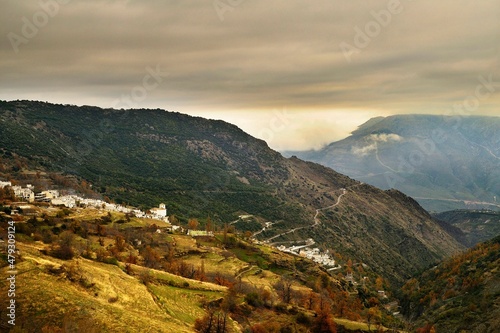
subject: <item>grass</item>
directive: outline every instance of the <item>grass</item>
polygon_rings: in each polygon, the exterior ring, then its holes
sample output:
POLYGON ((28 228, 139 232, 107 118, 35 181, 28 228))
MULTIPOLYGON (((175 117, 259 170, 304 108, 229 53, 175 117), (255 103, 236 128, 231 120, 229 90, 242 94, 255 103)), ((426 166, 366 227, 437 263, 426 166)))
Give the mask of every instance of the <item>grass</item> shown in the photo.
POLYGON ((158 301, 169 315, 178 320, 192 325, 197 318, 201 318, 205 313, 201 306, 205 302, 213 301, 219 299, 224 296, 224 292, 215 291, 185 290, 187 289, 170 286, 163 286, 151 284, 148 288, 158 299, 158 301))
MULTIPOLYGON (((64 261, 39 254, 34 248, 18 243, 18 247, 23 253, 23 261, 17 264, 18 273, 16 281, 16 301, 18 308, 16 324, 28 331, 40 330, 43 326, 61 327, 63 320, 70 320, 74 322, 90 321, 99 327, 99 332, 135 332, 142 331, 146 328, 155 332, 192 332, 192 326, 170 314, 155 302, 155 298, 151 295, 150 290, 135 277, 129 276, 116 266, 104 264, 83 259, 64 261), (78 262, 81 273, 96 285, 85 289, 81 284, 69 281, 62 275, 56 275, 49 273, 49 266, 58 267, 73 262, 78 262), (109 300, 117 297, 117 301, 110 303, 109 300)), ((217 295, 219 291, 199 291, 188 289, 174 288, 177 302, 175 306, 186 310, 188 314, 197 315, 202 311, 197 302, 192 302, 194 295, 207 293, 217 295), (184 299, 186 304, 181 304, 184 299)), ((2 281, 0 285, 0 291, 3 295, 7 294, 7 284, 2 281)), ((7 267, 0 270, 2 277, 7 274, 7 267)), ((2 308, 6 305, 6 297, 0 301, 2 308)), ((169 290, 166 286, 158 290, 169 290)), ((206 289, 216 289, 216 285, 206 289)))
POLYGON ((250 250, 238 248, 234 248, 236 249, 231 249, 231 253, 232 251, 237 257, 239 259, 247 263, 255 264, 261 268, 263 269, 267 269, 269 268, 269 264, 267 260, 261 255, 261 253, 250 250))

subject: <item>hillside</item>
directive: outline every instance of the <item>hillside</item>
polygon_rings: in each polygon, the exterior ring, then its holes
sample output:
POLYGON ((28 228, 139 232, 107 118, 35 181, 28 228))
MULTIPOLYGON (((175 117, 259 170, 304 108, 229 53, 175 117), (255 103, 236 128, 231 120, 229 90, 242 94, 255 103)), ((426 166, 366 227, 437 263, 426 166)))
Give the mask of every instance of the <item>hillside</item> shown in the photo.
POLYGON ((226 223, 237 222, 239 230, 255 232, 258 240, 274 244, 301 245, 310 237, 320 249, 367 265, 394 285, 399 285, 413 274, 461 249, 460 245, 413 200, 397 191, 383 191, 358 182, 325 167, 295 158, 286 159, 268 147, 266 143, 250 136, 231 124, 159 110, 116 110, 22 101, 0 103, 1 178, 31 182, 37 186, 45 185, 63 188, 73 183, 78 191, 146 209, 164 202, 172 215, 184 225, 192 218, 199 218, 202 227, 210 221, 220 228, 226 223), (239 221, 241 214, 255 217, 251 222, 239 221))
POLYGON ((435 326, 435 332, 472 332, 477 333, 496 332, 500 331, 500 238, 498 237, 488 242, 482 243, 462 254, 447 260, 436 267, 409 281, 403 288, 403 294, 401 305, 404 313, 414 320, 416 325, 421 327, 427 325, 427 327, 435 326))
MULTIPOLYGON (((213 237, 191 237, 182 232, 171 232, 167 225, 159 226, 149 219, 131 218, 119 213, 108 214, 104 211, 87 208, 65 209, 61 210, 41 205, 33 208, 29 215, 14 215, 0 221, 0 238, 7 239, 7 225, 15 225, 16 252, 14 273, 10 272, 5 247, 0 248, 0 271, 3 277, 15 274, 15 297, 1 297, 0 315, 5 318, 8 299, 14 299, 16 306, 15 329, 2 320, 0 331, 25 332, 207 332, 201 328, 213 318, 213 324, 222 325, 226 329, 208 332, 257 332, 266 333, 291 332, 319 332, 318 325, 330 329, 322 332, 364 332, 376 327, 401 327, 402 323, 385 310, 382 298, 378 297, 373 272, 365 272, 369 278, 358 292, 344 280, 330 277, 322 267, 307 259, 280 252, 268 246, 252 244, 231 231, 218 233, 213 237)), ((3 279, 0 283, 0 293, 7 296, 10 283, 3 279)))
POLYGON ((497 201, 500 195, 500 117, 465 117, 418 115, 398 115, 371 119, 362 125, 347 138, 330 144, 319 151, 287 152, 288 156, 294 155, 330 167, 339 172, 382 189, 395 188, 414 198, 427 210, 439 212, 465 208, 470 209, 483 208, 499 210, 500 205, 497 201))
POLYGON ((454 210, 456 211, 451 211, 434 214, 433 215, 436 219, 444 221, 451 225, 457 227, 464 232, 464 235, 467 240, 468 246, 473 246, 479 243, 484 242, 500 235, 500 212, 488 210, 454 210))

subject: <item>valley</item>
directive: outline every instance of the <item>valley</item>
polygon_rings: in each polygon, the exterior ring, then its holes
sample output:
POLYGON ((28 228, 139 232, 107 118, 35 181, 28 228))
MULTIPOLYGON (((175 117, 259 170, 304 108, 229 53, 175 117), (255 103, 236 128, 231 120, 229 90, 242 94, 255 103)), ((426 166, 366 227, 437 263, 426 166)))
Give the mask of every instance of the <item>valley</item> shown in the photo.
POLYGON ((414 198, 427 210, 433 212, 440 212, 458 209, 489 209, 498 210, 500 206, 496 199, 500 197, 499 188, 499 148, 500 118, 467 116, 458 117, 427 115, 394 115, 394 116, 374 118, 361 125, 346 138, 328 145, 316 151, 307 151, 285 152, 286 156, 294 155, 332 168, 355 179, 368 183, 382 189, 395 188, 414 198))
MULTIPOLYGON (((452 214, 430 215, 416 200, 395 189, 383 190, 341 174, 329 168, 291 156, 286 158, 233 125, 161 110, 116 110, 22 101, 0 103, 0 145, 0 199, 3 203, 1 218, 4 223, 16 222, 16 240, 19 245, 21 276, 44 282, 35 291, 21 281, 21 323, 54 331, 69 325, 83 326, 91 318, 109 331, 128 329, 137 331, 144 321, 134 319, 150 312, 154 314, 153 327, 159 331, 203 332, 205 325, 219 325, 223 322, 229 332, 308 332, 308 325, 329 325, 339 332, 362 332, 384 328, 405 331, 427 332, 433 326, 410 314, 405 307, 403 318, 398 303, 408 301, 402 293, 409 280, 496 233, 495 223, 481 222, 489 227, 466 227, 467 221, 452 214), (79 314, 72 319, 65 316, 65 307, 50 315, 37 298, 50 305, 50 298, 55 298, 79 314), (144 307, 129 311, 134 302, 127 289, 145 295, 144 307), (131 317, 120 315, 124 311, 137 314, 131 317), (81 122, 71 121, 77 114, 81 122)), ((4 227, 1 239, 8 239, 4 227)))
POLYGON ((220 227, 235 220, 242 215, 254 215, 259 223, 237 225, 240 230, 253 233, 263 229, 263 222, 273 223, 272 228, 264 230, 256 239, 286 242, 313 239, 321 252, 337 253, 367 265, 397 287, 413 274, 446 257, 461 250, 463 246, 437 224, 428 213, 410 198, 397 191, 383 191, 340 174, 328 168, 292 157, 287 159, 269 148, 266 143, 250 136, 233 125, 161 110, 116 110, 22 101, 0 103, 0 130, 6 134, 0 137, 0 145, 4 148, 0 154, 3 170, 0 176, 5 179, 10 177, 35 186, 44 184, 73 184, 74 189, 92 196, 145 210, 163 203, 168 207, 169 213, 185 225, 193 218, 199 219, 201 225, 212 223, 220 227), (338 202, 338 206, 318 212, 317 209, 333 206, 338 202), (36 179, 37 172, 47 176, 36 179))

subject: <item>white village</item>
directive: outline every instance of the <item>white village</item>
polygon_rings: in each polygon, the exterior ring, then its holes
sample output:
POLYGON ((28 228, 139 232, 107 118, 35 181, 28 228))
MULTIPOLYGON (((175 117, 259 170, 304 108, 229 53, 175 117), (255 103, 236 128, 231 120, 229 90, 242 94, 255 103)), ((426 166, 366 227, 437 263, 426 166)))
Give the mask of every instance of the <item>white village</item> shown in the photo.
MULTIPOLYGON (((110 212, 117 212, 127 214, 132 214, 136 217, 157 220, 166 223, 169 231, 179 231, 183 229, 179 226, 171 225, 167 212, 166 204, 161 203, 158 207, 154 207, 145 212, 139 209, 127 207, 119 204, 111 203, 98 199, 85 198, 75 194, 71 195, 60 195, 59 190, 46 190, 36 193, 33 185, 28 184, 24 187, 17 185, 12 186, 12 182, 8 181, 0 181, 0 188, 10 187, 13 192, 15 197, 29 204, 37 202, 43 202, 51 204, 52 206, 69 208, 86 207, 104 210, 110 212)), ((277 246, 267 241, 263 242, 283 252, 307 258, 323 266, 329 271, 339 270, 343 267, 336 264, 335 260, 331 257, 328 251, 323 252, 318 248, 310 248, 316 243, 312 238, 306 240, 304 245, 296 245, 288 247, 281 245, 277 246)), ((201 230, 187 230, 186 233, 192 237, 214 237, 213 232, 201 230)), ((238 220, 245 220, 253 216, 251 215, 241 215, 238 220)), ((272 227, 273 222, 267 222, 264 230, 272 227)), ((21 205, 20 209, 31 209, 30 205, 21 205)), ((260 231, 253 235, 253 239, 258 242, 255 237, 260 231)))

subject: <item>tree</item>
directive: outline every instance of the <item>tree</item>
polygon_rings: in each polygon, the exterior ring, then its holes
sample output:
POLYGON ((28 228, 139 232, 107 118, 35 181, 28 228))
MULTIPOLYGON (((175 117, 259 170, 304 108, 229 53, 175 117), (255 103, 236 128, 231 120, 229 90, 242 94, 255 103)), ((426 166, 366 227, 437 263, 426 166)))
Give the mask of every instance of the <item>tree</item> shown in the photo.
POLYGON ((156 250, 152 248, 148 245, 145 249, 142 254, 144 261, 145 266, 152 268, 158 268, 160 263, 160 256, 156 250))
POLYGON ((368 309, 367 316, 366 315, 368 326, 368 330, 371 331, 371 324, 374 323, 376 324, 380 322, 381 317, 381 313, 378 307, 372 307, 368 309))
POLYGON ((282 301, 286 304, 290 303, 292 299, 292 281, 289 277, 285 276, 281 276, 279 281, 274 284, 274 288, 275 288, 282 301))
POLYGON ((213 231, 213 226, 212 221, 210 217, 211 216, 208 216, 206 222, 206 227, 205 225, 207 233, 213 231))
POLYGON ((320 302, 321 306, 318 306, 317 312, 317 316, 313 324, 313 332, 318 333, 337 333, 336 325, 333 319, 329 302, 320 302))
POLYGON ((58 243, 59 247, 55 253, 58 258, 66 260, 72 259, 75 255, 74 245, 75 241, 75 235, 70 231, 65 231, 59 235, 58 243))
POLYGON ((226 246, 228 242, 227 236, 228 232, 228 227, 227 223, 224 224, 223 233, 223 242, 226 246))
POLYGON ((190 219, 188 222, 188 229, 193 230, 197 230, 199 223, 197 219, 190 219))
POLYGON ((125 248, 125 240, 123 236, 119 235, 118 234, 115 238, 115 246, 118 251, 119 252, 123 252, 125 248))
POLYGON ((179 221, 177 217, 174 215, 170 215, 169 218, 170 223, 173 225, 179 225, 179 221))
POLYGON ((200 281, 206 281, 207 279, 205 271, 205 264, 204 260, 202 260, 200 266, 196 272, 195 276, 195 280, 196 279, 200 281))
POLYGON ((203 333, 229 333, 227 322, 228 313, 225 311, 213 309, 209 309, 204 317, 196 320, 194 326, 196 332, 203 333))
POLYGON ((377 291, 383 290, 384 281, 382 277, 379 276, 377 277, 375 282, 377 291))
POLYGON ((314 292, 312 290, 307 293, 303 295, 303 306, 309 310, 312 310, 317 303, 318 299, 318 295, 314 292))

